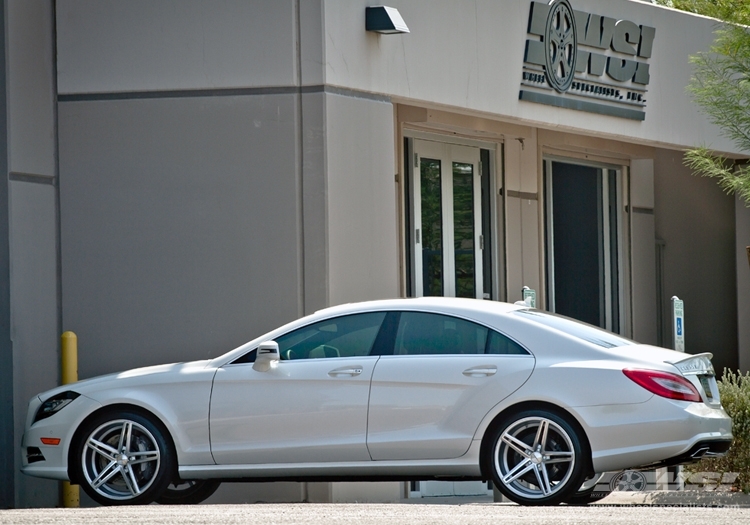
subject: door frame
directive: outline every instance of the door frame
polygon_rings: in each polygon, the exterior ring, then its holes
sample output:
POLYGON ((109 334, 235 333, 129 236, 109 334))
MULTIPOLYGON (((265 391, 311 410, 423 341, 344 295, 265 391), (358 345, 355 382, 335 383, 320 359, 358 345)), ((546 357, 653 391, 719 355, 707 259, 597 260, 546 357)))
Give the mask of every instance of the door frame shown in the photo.
POLYGON ((414 178, 419 168, 414 147, 415 140, 478 148, 481 162, 477 172, 481 175, 480 192, 485 192, 479 197, 478 216, 474 218, 482 225, 483 247, 476 262, 482 267, 483 283, 477 278, 477 286, 482 288, 481 298, 492 300, 506 300, 505 271, 505 214, 504 197, 501 190, 504 186, 503 141, 484 141, 456 135, 452 136, 412 129, 404 127, 402 135, 403 152, 401 168, 404 183, 400 185, 401 217, 401 228, 403 256, 403 294, 408 297, 416 296, 416 283, 421 277, 416 264, 415 251, 416 240, 415 217, 419 210, 414 205, 414 178))
MULTIPOLYGON (((611 237, 610 218, 608 213, 602 213, 603 242, 605 246, 602 263, 604 267, 604 328, 611 330, 616 321, 612 318, 615 305, 618 313, 617 320, 618 333, 628 336, 631 331, 630 316, 630 247, 628 202, 629 198, 629 168, 627 164, 615 160, 611 162, 587 160, 573 156, 569 157, 545 153, 542 157, 542 186, 544 190, 543 221, 545 231, 542 238, 544 249, 546 302, 548 311, 555 312, 555 297, 554 238, 553 219, 554 203, 552 199, 552 163, 557 162, 599 169, 604 173, 614 172, 616 185, 615 206, 617 223, 615 231, 617 238, 617 284, 618 290, 617 305, 612 304, 612 284, 611 237)), ((603 175, 600 196, 600 204, 604 204, 605 195, 609 203, 609 177, 603 175)))

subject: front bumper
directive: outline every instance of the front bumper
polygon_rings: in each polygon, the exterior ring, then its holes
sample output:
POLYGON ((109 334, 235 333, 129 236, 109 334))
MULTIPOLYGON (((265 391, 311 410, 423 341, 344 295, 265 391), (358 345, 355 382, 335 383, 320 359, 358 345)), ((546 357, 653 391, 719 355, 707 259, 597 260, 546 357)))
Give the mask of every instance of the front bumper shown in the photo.
POLYGON ((42 402, 36 397, 31 400, 29 404, 26 429, 22 441, 21 449, 22 473, 32 476, 69 481, 68 472, 68 455, 75 430, 87 415, 101 407, 100 403, 81 395, 57 413, 50 417, 32 424, 33 418, 42 402), (59 445, 50 445, 42 443, 42 438, 55 438, 60 439, 59 445))

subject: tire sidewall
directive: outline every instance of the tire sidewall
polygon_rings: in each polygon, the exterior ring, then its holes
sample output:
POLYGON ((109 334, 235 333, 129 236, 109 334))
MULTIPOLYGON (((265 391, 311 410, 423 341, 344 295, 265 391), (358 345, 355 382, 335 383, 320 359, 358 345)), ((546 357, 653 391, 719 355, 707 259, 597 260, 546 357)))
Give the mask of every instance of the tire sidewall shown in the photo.
POLYGON ((219 480, 206 479, 204 480, 195 480, 195 484, 184 489, 172 489, 168 487, 156 501, 162 505, 192 505, 201 503, 215 493, 221 483, 219 480))
POLYGON ((121 505, 142 505, 151 503, 163 494, 170 482, 175 478, 176 470, 175 454, 168 432, 158 420, 135 411, 123 410, 114 410, 102 413, 85 422, 77 434, 77 438, 70 459, 71 479, 75 479, 86 493, 90 497, 99 504, 108 506, 121 505), (108 498, 95 490, 88 482, 83 470, 83 457, 86 442, 93 432, 102 425, 113 420, 128 420, 141 425, 149 431, 153 437, 159 450, 160 457, 158 470, 151 485, 141 494, 133 498, 125 500, 108 498))
POLYGON ((567 419, 556 412, 544 409, 530 409, 514 413, 507 416, 495 427, 485 454, 484 460, 486 472, 491 473, 493 482, 500 492, 509 499, 522 505, 532 506, 553 505, 558 505, 574 495, 581 486, 585 478, 586 466, 585 449, 581 432, 569 423, 567 419), (500 475, 495 468, 495 453, 498 442, 505 431, 518 421, 529 417, 540 417, 548 419, 561 427, 568 435, 571 441, 575 455, 573 470, 564 487, 548 497, 540 498, 530 498, 524 497, 512 491, 502 483, 500 475))

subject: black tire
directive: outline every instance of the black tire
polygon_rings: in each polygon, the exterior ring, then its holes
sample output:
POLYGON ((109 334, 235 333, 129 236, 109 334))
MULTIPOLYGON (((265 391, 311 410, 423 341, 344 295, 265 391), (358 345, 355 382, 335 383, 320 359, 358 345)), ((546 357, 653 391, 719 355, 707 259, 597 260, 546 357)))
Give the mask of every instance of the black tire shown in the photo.
POLYGON ((159 504, 166 505, 189 505, 201 503, 214 494, 219 487, 221 482, 217 480, 191 480, 189 481, 180 481, 171 483, 163 494, 156 500, 159 504))
POLYGON ((170 439, 162 424, 137 412, 119 410, 101 414, 86 423, 79 433, 77 441, 74 445, 70 467, 74 478, 91 498, 102 505, 139 505, 151 503, 160 497, 175 476, 176 470, 175 456, 170 439))
POLYGON ((563 502, 569 505, 585 505, 596 502, 608 496, 611 492, 608 483, 604 491, 598 482, 604 477, 604 474, 595 474, 584 481, 583 485, 571 496, 563 502))
POLYGON ((578 491, 563 502, 569 505, 576 505, 578 506, 585 505, 596 502, 610 495, 611 491, 595 491, 595 487, 584 491, 578 491))
POLYGON ((564 418, 551 411, 534 409, 520 412, 506 417, 494 430, 484 459, 486 472, 490 473, 498 490, 511 500, 522 505, 557 505, 567 500, 580 488, 588 471, 583 442, 578 430, 564 418))

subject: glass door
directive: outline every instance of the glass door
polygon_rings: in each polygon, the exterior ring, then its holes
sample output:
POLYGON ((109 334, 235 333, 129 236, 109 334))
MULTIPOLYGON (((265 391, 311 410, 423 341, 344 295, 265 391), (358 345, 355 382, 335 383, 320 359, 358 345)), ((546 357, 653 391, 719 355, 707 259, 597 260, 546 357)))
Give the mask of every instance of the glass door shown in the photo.
MULTIPOLYGON (((410 183, 411 223, 413 230, 411 251, 414 276, 412 290, 415 296, 439 296, 477 298, 490 298, 489 289, 485 291, 491 281, 486 278, 484 265, 488 264, 484 252, 482 183, 485 182, 484 195, 489 200, 489 176, 482 177, 481 148, 414 139, 414 163, 410 183)), ((473 495, 487 495, 493 492, 485 482, 451 482, 430 480, 412 482, 412 495, 423 497, 473 495)), ((484 219, 490 216, 486 201, 484 219)))
POLYGON ((419 140, 414 140, 414 147, 416 164, 411 183, 412 192, 414 236, 414 291, 416 296, 441 296, 479 298, 484 298, 483 275, 482 195, 479 148, 419 140))
POLYGON ((548 309, 552 311, 620 333, 622 324, 622 302, 620 232, 621 218, 618 210, 622 209, 620 191, 622 170, 601 166, 578 164, 569 161, 545 160, 545 173, 548 309))

